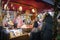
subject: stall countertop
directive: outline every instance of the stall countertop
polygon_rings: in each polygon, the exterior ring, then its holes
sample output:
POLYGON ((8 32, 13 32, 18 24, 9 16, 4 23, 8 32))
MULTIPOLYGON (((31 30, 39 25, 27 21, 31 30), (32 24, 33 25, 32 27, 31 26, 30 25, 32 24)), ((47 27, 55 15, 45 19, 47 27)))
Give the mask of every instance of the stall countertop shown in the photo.
POLYGON ((22 34, 18 36, 10 37, 10 39, 20 37, 26 35, 30 36, 29 35, 29 33, 24 33, 26 34, 22 34))

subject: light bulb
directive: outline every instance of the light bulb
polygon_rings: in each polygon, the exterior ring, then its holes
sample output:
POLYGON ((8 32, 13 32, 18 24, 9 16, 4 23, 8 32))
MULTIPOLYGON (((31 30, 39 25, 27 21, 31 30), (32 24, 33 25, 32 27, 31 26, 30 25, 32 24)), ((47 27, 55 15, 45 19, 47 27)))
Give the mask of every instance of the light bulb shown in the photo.
POLYGON ((7 5, 6 3, 4 6, 4 9, 6 9, 7 5))
POLYGON ((22 6, 20 6, 19 9, 19 11, 22 11, 22 6))
POLYGON ((47 12, 52 16, 54 16, 54 12, 47 12))
POLYGON ((35 11, 33 8, 32 10, 33 14, 35 11))

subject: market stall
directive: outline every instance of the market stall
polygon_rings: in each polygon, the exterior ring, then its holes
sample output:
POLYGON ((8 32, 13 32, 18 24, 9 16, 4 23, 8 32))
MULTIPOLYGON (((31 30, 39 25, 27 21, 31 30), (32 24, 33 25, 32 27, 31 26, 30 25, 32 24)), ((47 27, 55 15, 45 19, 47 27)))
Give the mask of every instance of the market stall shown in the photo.
MULTIPOLYGON (((18 0, 16 1, 16 0, 13 1, 13 0, 2 0, 2 20, 1 21, 2 21, 3 30, 2 30, 2 40, 29 40, 29 35, 30 35, 30 33, 32 30, 33 29, 34 21, 39 20, 37 21, 38 22, 38 26, 39 26, 40 31, 42 29, 42 24, 44 23, 42 22, 46 13, 47 14, 47 12, 50 12, 51 13, 51 11, 48 11, 48 10, 53 10, 52 6, 46 3, 45 2, 39 1, 39 4, 38 1, 35 0, 30 0, 28 1, 28 0, 18 0)), ((1 18, 0 19, 1 19, 1 18)))

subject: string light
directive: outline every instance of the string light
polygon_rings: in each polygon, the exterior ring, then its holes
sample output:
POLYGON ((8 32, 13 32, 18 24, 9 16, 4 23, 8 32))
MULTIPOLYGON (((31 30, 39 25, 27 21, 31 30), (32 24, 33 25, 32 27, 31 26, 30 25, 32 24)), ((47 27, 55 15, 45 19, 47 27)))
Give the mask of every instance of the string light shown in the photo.
POLYGON ((33 8, 32 10, 33 14, 35 11, 33 8))
POLYGON ((7 7, 7 4, 5 4, 4 7, 5 11, 7 7))
POLYGON ((20 6, 19 9, 19 11, 22 11, 22 6, 20 6))

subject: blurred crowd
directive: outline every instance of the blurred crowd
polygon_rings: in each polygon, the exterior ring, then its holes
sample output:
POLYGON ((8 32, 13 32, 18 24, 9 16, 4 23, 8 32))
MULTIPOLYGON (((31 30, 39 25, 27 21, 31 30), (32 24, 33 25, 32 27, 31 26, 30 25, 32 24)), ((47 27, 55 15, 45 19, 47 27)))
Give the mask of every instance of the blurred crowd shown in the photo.
MULTIPOLYGON (((31 20, 28 20, 28 24, 30 22, 30 24, 29 25, 32 25, 32 29, 30 33, 30 40, 52 40, 53 37, 53 30, 52 30, 53 29, 53 15, 50 13, 49 12, 46 12, 42 14, 37 14, 37 16, 33 16, 33 15, 31 16, 31 20), (34 17, 32 18, 32 17, 34 17), (34 18, 34 19, 33 19, 34 18)), ((25 25, 25 24, 28 25, 25 23, 25 20, 22 20, 22 18, 21 18, 21 14, 14 14, 14 16, 13 19, 11 18, 10 14, 8 12, 7 15, 4 16, 2 24, 3 23, 3 27, 9 27, 9 28, 21 28, 22 26, 25 25)), ((27 20, 26 21, 27 21, 27 20)))

